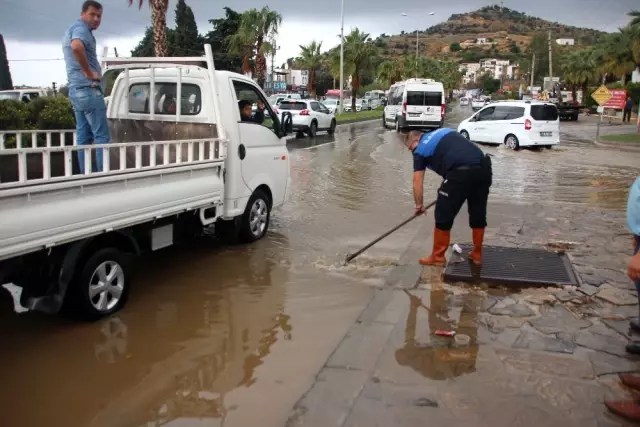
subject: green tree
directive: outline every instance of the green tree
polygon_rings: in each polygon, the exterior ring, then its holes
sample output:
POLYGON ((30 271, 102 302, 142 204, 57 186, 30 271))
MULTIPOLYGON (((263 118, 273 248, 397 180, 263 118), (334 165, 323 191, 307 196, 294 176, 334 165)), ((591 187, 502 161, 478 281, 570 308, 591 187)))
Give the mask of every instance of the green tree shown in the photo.
POLYGON ((355 111, 357 93, 360 86, 361 75, 370 67, 375 56, 377 56, 377 50, 371 42, 368 42, 369 34, 362 32, 356 27, 345 37, 344 46, 344 53, 345 67, 349 70, 351 75, 352 97, 352 111, 355 111))
POLYGON ((580 87, 583 91, 583 100, 587 93, 588 85, 593 82, 597 81, 598 77, 597 67, 594 61, 593 51, 590 49, 584 49, 579 51, 574 51, 562 58, 561 67, 565 80, 572 88, 573 99, 577 100, 577 88, 580 87))
POLYGON ((632 47, 634 36, 636 32, 633 27, 628 26, 619 30, 619 32, 610 34, 606 37, 603 43, 598 46, 599 53, 602 60, 601 65, 601 71, 615 76, 621 79, 624 86, 626 79, 626 75, 636 69, 637 63, 634 57, 632 47))
POLYGON ((242 57, 234 54, 230 53, 229 39, 238 32, 241 20, 241 14, 228 7, 224 7, 225 15, 223 18, 209 20, 209 23, 213 25, 213 30, 208 32, 204 38, 204 42, 210 44, 215 55, 215 65, 217 69, 233 71, 236 72, 242 72, 242 57))
POLYGON ((632 26, 640 25, 640 10, 635 10, 628 13, 628 14, 632 19, 629 25, 632 26))
POLYGON ((174 47, 173 56, 194 56, 203 54, 203 46, 192 9, 186 5, 185 0, 178 0, 175 12, 175 27, 173 41, 174 47))
POLYGON ((260 10, 252 9, 245 11, 242 15, 240 25, 236 34, 230 37, 230 45, 232 52, 243 56, 243 64, 242 68, 245 73, 250 71, 250 60, 255 57, 255 79, 262 88, 266 80, 267 67, 266 56, 274 51, 274 47, 271 41, 277 36, 278 30, 282 22, 282 16, 276 11, 270 10, 267 5, 260 10))
MULTIPOLYGON (((131 56, 136 57, 151 57, 156 56, 154 41, 153 27, 147 27, 144 36, 135 48, 131 52, 131 56)), ((167 45, 167 56, 174 56, 175 48, 174 42, 175 32, 173 29, 168 28, 166 31, 166 35, 168 40, 167 45)))
POLYGON ((322 56, 320 52, 322 44, 322 42, 319 43, 314 40, 306 46, 300 44, 301 56, 297 60, 298 66, 304 69, 308 70, 308 82, 307 89, 311 97, 316 97, 316 73, 322 64, 322 56))
POLYGON ((453 52, 458 52, 462 50, 460 43, 456 42, 450 44, 450 51, 453 52))
POLYGON ((9 64, 8 62, 6 49, 3 37, 0 33, 0 90, 13 89, 13 84, 9 64))
POLYGON ((383 82, 388 87, 395 83, 403 79, 404 73, 404 62, 400 60, 388 60, 381 63, 377 69, 377 77, 378 81, 383 82))

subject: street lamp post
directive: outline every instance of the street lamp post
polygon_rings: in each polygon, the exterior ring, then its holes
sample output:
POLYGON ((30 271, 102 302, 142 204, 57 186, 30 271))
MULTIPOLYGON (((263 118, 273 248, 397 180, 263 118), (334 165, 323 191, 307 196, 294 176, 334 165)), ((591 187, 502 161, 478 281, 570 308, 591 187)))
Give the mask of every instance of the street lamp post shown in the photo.
MULTIPOLYGON (((416 78, 418 77, 418 73, 419 53, 419 28, 417 28, 416 31, 416 53, 415 68, 416 78)), ((407 17, 409 15, 406 13, 401 13, 401 16, 407 17)), ((430 12, 429 15, 432 16, 436 13, 434 12, 430 12)))
POLYGON ((343 114, 343 100, 344 78, 344 0, 341 0, 341 32, 340 36, 341 40, 340 47, 340 86, 339 109, 338 107, 339 114, 343 114))

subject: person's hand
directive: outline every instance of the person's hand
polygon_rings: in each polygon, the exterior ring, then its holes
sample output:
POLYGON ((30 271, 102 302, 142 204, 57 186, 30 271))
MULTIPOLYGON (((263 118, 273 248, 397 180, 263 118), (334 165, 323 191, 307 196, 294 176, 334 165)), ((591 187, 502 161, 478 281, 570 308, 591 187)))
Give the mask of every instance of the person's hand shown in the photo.
POLYGON ((627 273, 629 278, 634 281, 639 280, 640 280, 640 251, 639 253, 633 256, 630 260, 628 266, 627 273))
POLYGON ((90 80, 95 80, 100 81, 102 78, 100 74, 94 71, 89 72, 91 73, 85 74, 85 77, 90 80))
POLYGON ((425 213, 425 207, 421 205, 422 206, 416 206, 415 209, 415 213, 414 211, 415 216, 417 216, 421 215, 425 213))
POLYGON ((263 102, 259 100, 257 102, 257 108, 260 110, 264 110, 265 108, 265 106, 263 102))

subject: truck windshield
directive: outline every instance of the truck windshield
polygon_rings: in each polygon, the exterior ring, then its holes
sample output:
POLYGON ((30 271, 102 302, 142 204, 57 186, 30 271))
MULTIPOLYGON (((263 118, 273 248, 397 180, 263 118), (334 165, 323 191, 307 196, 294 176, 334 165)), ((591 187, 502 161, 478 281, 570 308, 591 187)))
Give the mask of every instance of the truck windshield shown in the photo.
POLYGON ((279 105, 280 110, 293 110, 300 111, 306 109, 307 107, 306 103, 302 102, 285 102, 287 101, 283 102, 279 105))
POLYGON ((19 99, 19 92, 11 91, 7 91, 5 92, 0 92, 0 100, 7 100, 12 99, 16 100, 19 99))

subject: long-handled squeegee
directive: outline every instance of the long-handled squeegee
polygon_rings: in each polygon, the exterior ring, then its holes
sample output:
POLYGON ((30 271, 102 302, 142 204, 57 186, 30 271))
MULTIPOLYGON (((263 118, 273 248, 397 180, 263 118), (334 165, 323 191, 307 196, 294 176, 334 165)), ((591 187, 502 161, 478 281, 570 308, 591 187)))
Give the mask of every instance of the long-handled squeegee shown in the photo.
MULTIPOLYGON (((407 219, 392 229, 388 231, 371 242, 353 254, 347 254, 344 264, 346 266, 349 262, 375 244, 407 224, 420 215, 414 215, 407 219)), ((429 205, 425 206, 425 211, 432 207, 436 204, 436 201, 432 201, 429 205)))

